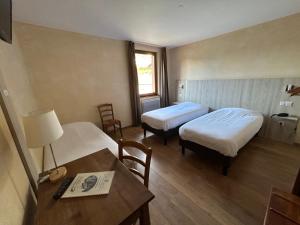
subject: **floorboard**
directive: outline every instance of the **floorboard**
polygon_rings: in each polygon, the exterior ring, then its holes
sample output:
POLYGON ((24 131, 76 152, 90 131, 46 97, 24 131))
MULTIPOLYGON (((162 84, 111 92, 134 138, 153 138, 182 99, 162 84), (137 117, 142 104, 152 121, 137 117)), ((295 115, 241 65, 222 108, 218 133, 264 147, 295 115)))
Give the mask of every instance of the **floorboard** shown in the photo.
POLYGON ((150 209, 152 225, 193 225, 197 224, 206 225, 262 225, 269 194, 271 187, 276 187, 290 192, 300 164, 300 146, 285 144, 262 138, 256 137, 247 144, 239 153, 238 157, 234 160, 227 177, 221 176, 221 170, 220 161, 214 157, 208 155, 195 153, 191 151, 186 151, 185 157, 181 153, 181 149, 178 143, 178 137, 174 137, 168 140, 168 146, 164 146, 161 139, 147 131, 147 138, 143 140, 143 130, 138 127, 124 128, 124 138, 138 141, 152 147, 153 151, 150 178, 150 184, 149 188, 155 195, 155 199, 151 202, 150 209))

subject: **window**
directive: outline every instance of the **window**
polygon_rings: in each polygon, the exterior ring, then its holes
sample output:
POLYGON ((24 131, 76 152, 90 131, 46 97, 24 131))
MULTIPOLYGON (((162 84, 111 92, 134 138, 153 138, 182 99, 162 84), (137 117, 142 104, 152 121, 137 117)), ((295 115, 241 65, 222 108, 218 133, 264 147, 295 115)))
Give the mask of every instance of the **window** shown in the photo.
POLYGON ((135 54, 136 62, 138 77, 139 88, 139 92, 141 96, 147 96, 154 95, 158 92, 156 92, 157 88, 156 83, 157 83, 156 72, 156 53, 152 52, 140 51, 137 50, 135 54))

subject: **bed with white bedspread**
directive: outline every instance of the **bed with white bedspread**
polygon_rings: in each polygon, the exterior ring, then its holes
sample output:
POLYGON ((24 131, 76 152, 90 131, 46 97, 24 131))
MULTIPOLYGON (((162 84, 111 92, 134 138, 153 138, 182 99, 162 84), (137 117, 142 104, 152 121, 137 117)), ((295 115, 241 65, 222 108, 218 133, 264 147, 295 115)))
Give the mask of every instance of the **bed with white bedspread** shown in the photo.
MULTIPOLYGON (((100 129, 92 123, 88 122, 76 122, 74 123, 66 124, 62 126, 64 133, 62 137, 52 144, 55 157, 58 165, 61 165, 88 155, 107 148, 118 158, 118 144, 100 129)), ((46 148, 45 155, 45 170, 48 170, 54 168, 54 164, 49 148, 46 148)))
POLYGON ((240 149, 250 141, 259 131, 263 122, 263 116, 261 113, 251 110, 240 108, 223 108, 210 113, 189 122, 180 127, 179 132, 180 138, 180 142, 183 147, 183 154, 184 152, 184 147, 190 148, 188 145, 198 146, 196 145, 202 146, 215 151, 226 157, 235 157, 240 149))
POLYGON ((166 143, 166 138, 171 135, 178 130, 178 127, 187 122, 204 115, 208 113, 209 108, 200 104, 189 102, 185 102, 179 104, 159 109, 144 113, 141 117, 142 122, 142 126, 144 129, 144 133, 145 135, 147 130, 148 130, 164 138, 166 143))

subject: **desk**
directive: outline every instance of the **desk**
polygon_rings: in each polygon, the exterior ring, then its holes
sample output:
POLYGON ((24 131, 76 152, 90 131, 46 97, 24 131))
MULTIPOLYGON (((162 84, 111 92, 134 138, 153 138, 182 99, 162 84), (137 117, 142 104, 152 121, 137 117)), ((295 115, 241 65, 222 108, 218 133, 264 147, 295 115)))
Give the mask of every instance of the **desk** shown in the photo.
POLYGON ((132 224, 139 217, 142 225, 149 225, 150 221, 148 204, 155 196, 135 177, 130 172, 108 149, 105 149, 63 165, 68 169, 68 176, 74 176, 78 173, 115 170, 115 174, 109 194, 104 196, 94 196, 53 200, 52 197, 53 193, 58 189, 60 182, 53 184, 46 182, 39 185, 38 194, 38 202, 37 206, 36 223, 38 225, 117 225, 121 224, 123 225, 132 224))

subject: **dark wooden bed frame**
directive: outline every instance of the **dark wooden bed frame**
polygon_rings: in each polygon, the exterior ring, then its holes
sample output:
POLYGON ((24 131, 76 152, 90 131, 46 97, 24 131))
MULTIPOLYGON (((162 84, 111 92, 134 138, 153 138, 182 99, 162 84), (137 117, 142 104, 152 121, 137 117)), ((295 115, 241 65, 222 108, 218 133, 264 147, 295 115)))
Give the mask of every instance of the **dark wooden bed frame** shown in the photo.
POLYGON ((141 125, 144 130, 144 138, 146 138, 146 132, 149 131, 155 134, 160 137, 162 137, 164 141, 164 145, 167 145, 167 139, 172 136, 178 134, 179 127, 183 125, 182 124, 178 126, 167 131, 165 131, 161 129, 156 129, 152 127, 145 123, 141 123, 143 124, 141 125))
POLYGON ((190 141, 184 140, 179 137, 179 145, 181 145, 182 149, 182 153, 184 156, 185 152, 185 148, 187 148, 195 152, 203 151, 207 151, 207 149, 211 153, 218 156, 219 157, 221 157, 223 162, 222 169, 222 174, 225 176, 227 176, 229 168, 230 168, 231 162, 233 158, 228 156, 225 156, 216 151, 203 146, 196 143, 190 141))
MULTIPOLYGON (((218 157, 222 158, 223 163, 222 164, 222 173, 225 177, 226 176, 228 175, 228 171, 234 158, 229 156, 225 156, 222 154, 214 150, 208 148, 204 146, 198 144, 194 142, 181 139, 179 135, 179 145, 181 145, 182 149, 182 153, 184 156, 185 152, 185 148, 187 148, 195 152, 204 151, 208 151, 213 154, 218 156, 218 157)), ((258 136, 261 129, 250 139, 251 141, 253 138, 258 136)), ((244 148, 242 148, 238 151, 240 151, 244 148)))

